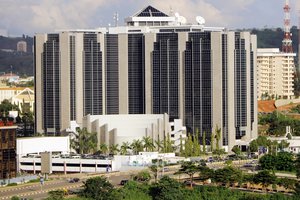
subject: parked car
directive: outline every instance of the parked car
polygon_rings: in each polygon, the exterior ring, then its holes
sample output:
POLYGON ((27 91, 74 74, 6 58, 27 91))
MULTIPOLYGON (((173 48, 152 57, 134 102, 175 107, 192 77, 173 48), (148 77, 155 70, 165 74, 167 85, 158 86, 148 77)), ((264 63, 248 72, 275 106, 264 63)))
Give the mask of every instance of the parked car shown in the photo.
MULTIPOLYGON (((184 185, 189 186, 191 186, 191 181, 189 180, 185 180, 184 183, 184 185)), ((195 186, 196 185, 193 181, 192 184, 192 186, 195 186)))
POLYGON ((80 180, 80 179, 76 177, 77 178, 73 178, 69 179, 69 181, 67 182, 72 183, 79 182, 80 180))
POLYGON ((124 179, 120 181, 120 185, 124 185, 129 181, 126 179, 124 179))

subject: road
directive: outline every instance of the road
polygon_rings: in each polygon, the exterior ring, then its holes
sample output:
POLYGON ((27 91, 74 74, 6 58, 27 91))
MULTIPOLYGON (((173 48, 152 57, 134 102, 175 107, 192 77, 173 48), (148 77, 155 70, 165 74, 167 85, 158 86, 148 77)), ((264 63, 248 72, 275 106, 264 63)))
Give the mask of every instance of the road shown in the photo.
MULTIPOLYGON (((68 189, 66 190, 80 188, 83 184, 83 183, 87 178, 91 178, 93 176, 97 176, 98 175, 92 175, 92 176, 88 175, 90 176, 82 176, 80 177, 80 181, 76 183, 69 183, 67 178, 62 179, 58 180, 52 180, 44 182, 44 184, 42 187, 40 183, 31 183, 15 186, 0 188, 0 200, 4 200, 11 199, 11 197, 16 196, 20 198, 24 198, 38 200, 46 198, 48 196, 48 192, 53 190, 64 189, 68 189)), ((108 174, 104 174, 113 185, 118 185, 122 179, 129 179, 130 177, 130 173, 110 173, 108 174)))

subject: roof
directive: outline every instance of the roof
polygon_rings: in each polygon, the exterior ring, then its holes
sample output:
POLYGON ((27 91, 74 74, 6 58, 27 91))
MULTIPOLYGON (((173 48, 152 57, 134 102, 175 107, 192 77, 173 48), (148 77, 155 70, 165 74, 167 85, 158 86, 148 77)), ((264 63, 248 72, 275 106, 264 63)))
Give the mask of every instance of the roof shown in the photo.
POLYGON ((258 103, 258 112, 263 113, 271 113, 276 110, 275 101, 276 100, 259 100, 258 103))
POLYGON ((145 8, 141 10, 134 15, 132 16, 137 17, 169 17, 169 16, 155 8, 149 5, 150 6, 148 6, 145 8))
POLYGON ((29 88, 26 88, 18 94, 13 97, 13 98, 23 100, 26 102, 34 101, 34 91, 29 88))

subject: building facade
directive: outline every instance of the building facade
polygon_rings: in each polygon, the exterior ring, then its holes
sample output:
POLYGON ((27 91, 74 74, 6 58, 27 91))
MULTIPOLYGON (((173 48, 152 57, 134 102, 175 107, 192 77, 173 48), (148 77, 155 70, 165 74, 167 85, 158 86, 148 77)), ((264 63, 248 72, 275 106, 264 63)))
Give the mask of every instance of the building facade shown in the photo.
POLYGON ((20 52, 25 52, 26 54, 27 50, 27 42, 25 41, 19 41, 17 44, 17 51, 20 52))
POLYGON ((267 48, 265 49, 257 49, 257 95, 258 99, 269 99, 267 98, 278 99, 282 98, 285 99, 291 99, 294 95, 294 79, 295 67, 294 60, 297 54, 293 53, 287 53, 281 52, 276 48, 267 48))
POLYGON ((8 179, 16 177, 17 173, 16 151, 16 126, 3 126, 3 122, 0 128, 0 180, 3 179, 8 179))
POLYGON ((148 6, 126 20, 127 26, 103 28, 91 30, 68 30, 53 34, 37 34, 34 39, 35 56, 36 126, 36 131, 52 135, 59 134, 70 126, 70 121, 74 120, 81 124, 84 115, 127 114, 161 114, 168 113, 170 120, 177 119, 182 119, 189 133, 194 133, 198 130, 201 136, 206 131, 206 137, 210 139, 210 134, 220 127, 222 134, 222 141, 219 145, 226 146, 230 149, 239 140, 249 140, 257 135, 256 72, 256 37, 248 32, 233 32, 217 27, 206 27, 202 24, 193 25, 187 24, 177 16, 169 16, 152 7, 148 6))

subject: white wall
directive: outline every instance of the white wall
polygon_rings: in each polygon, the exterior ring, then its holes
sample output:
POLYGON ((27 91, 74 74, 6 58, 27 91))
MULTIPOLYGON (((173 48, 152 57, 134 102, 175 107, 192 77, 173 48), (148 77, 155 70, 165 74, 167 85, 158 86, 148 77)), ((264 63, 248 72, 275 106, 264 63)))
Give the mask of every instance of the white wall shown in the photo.
POLYGON ((31 153, 38 153, 47 151, 48 152, 69 152, 70 150, 70 141, 68 136, 64 137, 43 137, 23 138, 18 138, 17 141, 17 155, 25 155, 31 153))

